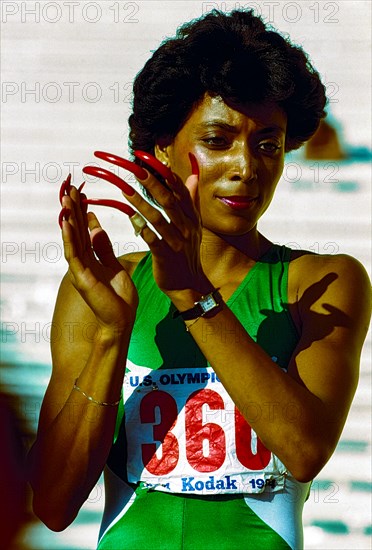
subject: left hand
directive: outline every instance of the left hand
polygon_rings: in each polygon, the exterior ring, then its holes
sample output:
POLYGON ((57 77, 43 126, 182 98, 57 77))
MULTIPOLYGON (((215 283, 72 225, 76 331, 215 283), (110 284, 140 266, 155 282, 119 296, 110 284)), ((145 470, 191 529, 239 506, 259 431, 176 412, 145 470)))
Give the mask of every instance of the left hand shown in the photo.
MULTIPOLYGON (((163 165, 162 172, 169 171, 169 176, 166 187, 153 175, 148 170, 146 179, 139 178, 131 162, 112 156, 110 158, 120 159, 120 165, 134 172, 141 184, 152 196, 168 216, 169 222, 162 212, 144 199, 139 193, 132 189, 122 180, 122 186, 118 181, 117 176, 104 178, 121 188, 126 199, 152 226, 156 232, 147 225, 142 230, 140 234, 151 250, 153 259, 153 274, 158 287, 171 298, 179 292, 188 289, 198 292, 205 293, 210 291, 212 286, 203 272, 200 254, 202 231, 201 218, 197 207, 198 197, 198 176, 194 172, 184 182, 163 165)), ((147 155, 150 159, 149 164, 154 167, 160 164, 158 160, 147 155)), ((86 173, 92 173, 90 166, 86 173)), ((141 175, 146 174, 143 169, 141 175)))
POLYGON ((196 207, 197 195, 198 176, 193 174, 188 177, 185 183, 176 176, 173 183, 169 185, 169 189, 165 188, 150 172, 148 177, 140 182, 162 208, 169 219, 169 222, 161 211, 150 204, 137 193, 131 196, 124 195, 131 204, 155 229, 158 235, 147 225, 141 232, 141 236, 148 245, 152 253, 154 279, 161 290, 170 296, 175 291, 190 289, 202 292, 205 290, 206 278, 203 272, 200 255, 202 228, 200 214, 196 207))

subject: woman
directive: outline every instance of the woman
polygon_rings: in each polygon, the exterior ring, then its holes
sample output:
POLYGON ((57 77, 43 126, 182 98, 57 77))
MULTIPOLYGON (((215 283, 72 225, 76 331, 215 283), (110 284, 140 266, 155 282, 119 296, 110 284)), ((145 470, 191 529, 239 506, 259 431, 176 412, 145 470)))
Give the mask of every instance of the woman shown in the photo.
POLYGON ((333 454, 357 385, 359 356, 369 319, 369 281, 359 262, 348 256, 323 256, 274 245, 257 230, 257 223, 270 204, 282 172, 285 152, 299 147, 314 134, 325 112, 324 86, 302 50, 280 36, 249 11, 239 10, 226 14, 216 11, 181 27, 175 39, 165 40, 136 78, 130 138, 137 164, 103 152, 96 155, 134 172, 148 199, 103 169, 85 168, 120 187, 130 206, 98 201, 124 210, 151 251, 115 259, 107 236, 92 213, 86 214, 86 204, 95 204, 66 180, 61 192, 61 227, 69 270, 60 287, 53 323, 56 328, 64 327, 65 339, 57 338, 52 347, 53 371, 42 407, 38 437, 29 459, 35 511, 51 529, 62 530, 70 524, 105 469, 106 504, 98 549, 168 549, 302 548, 301 510, 313 479, 333 454))

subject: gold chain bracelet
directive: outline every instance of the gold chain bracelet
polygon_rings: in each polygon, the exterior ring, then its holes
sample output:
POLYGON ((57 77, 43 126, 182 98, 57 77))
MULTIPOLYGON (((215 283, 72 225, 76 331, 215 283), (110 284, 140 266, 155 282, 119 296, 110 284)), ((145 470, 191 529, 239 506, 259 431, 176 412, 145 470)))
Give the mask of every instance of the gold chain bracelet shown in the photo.
POLYGON ((86 398, 90 401, 98 405, 103 406, 112 406, 112 407, 116 406, 120 403, 122 395, 121 393, 121 396, 119 400, 111 403, 99 401, 90 396, 83 391, 77 384, 77 379, 76 379, 74 384, 73 389, 78 391, 79 392, 86 398))
POLYGON ((189 332, 191 327, 199 320, 200 320, 202 316, 201 316, 197 317, 197 318, 193 320, 193 322, 188 325, 184 325, 186 326, 186 331, 189 332))

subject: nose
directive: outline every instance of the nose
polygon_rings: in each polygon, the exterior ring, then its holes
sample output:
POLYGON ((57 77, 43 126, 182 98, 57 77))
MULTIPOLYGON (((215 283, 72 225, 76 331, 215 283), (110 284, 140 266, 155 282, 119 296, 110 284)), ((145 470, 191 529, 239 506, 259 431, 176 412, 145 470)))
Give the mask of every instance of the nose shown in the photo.
POLYGON ((251 150, 247 143, 243 143, 234 148, 234 152, 230 159, 230 164, 228 170, 228 178, 232 181, 240 181, 244 183, 249 183, 257 179, 257 160, 251 150))

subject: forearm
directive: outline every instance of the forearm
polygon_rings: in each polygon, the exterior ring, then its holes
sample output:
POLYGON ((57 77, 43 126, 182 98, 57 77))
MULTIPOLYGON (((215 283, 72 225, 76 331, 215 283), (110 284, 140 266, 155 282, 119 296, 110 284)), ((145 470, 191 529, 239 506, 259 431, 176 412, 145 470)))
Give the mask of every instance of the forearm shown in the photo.
MULTIPOLYGON (((222 310, 211 317, 205 316, 195 321, 186 321, 189 330, 204 355, 212 366, 236 405, 267 448, 276 454, 294 475, 305 464, 315 464, 325 448, 327 420, 324 404, 302 384, 280 369, 263 349, 253 341, 228 307, 224 306, 222 310)), ((173 298, 177 307, 181 310, 188 308, 186 302, 173 298)), ((297 477, 304 477, 300 471, 297 477)))
MULTIPOLYGON (((36 512, 51 529, 60 530, 66 527, 74 518, 100 476, 112 444, 118 406, 107 406, 99 405, 89 400, 79 391, 73 388, 73 381, 70 392, 65 403, 50 425, 40 432, 29 457, 30 477, 34 492, 34 508, 36 512)), ((101 402, 112 403, 118 400, 121 392, 130 332, 113 340, 102 334, 95 339, 87 362, 78 379, 78 385, 88 395, 101 402)))

